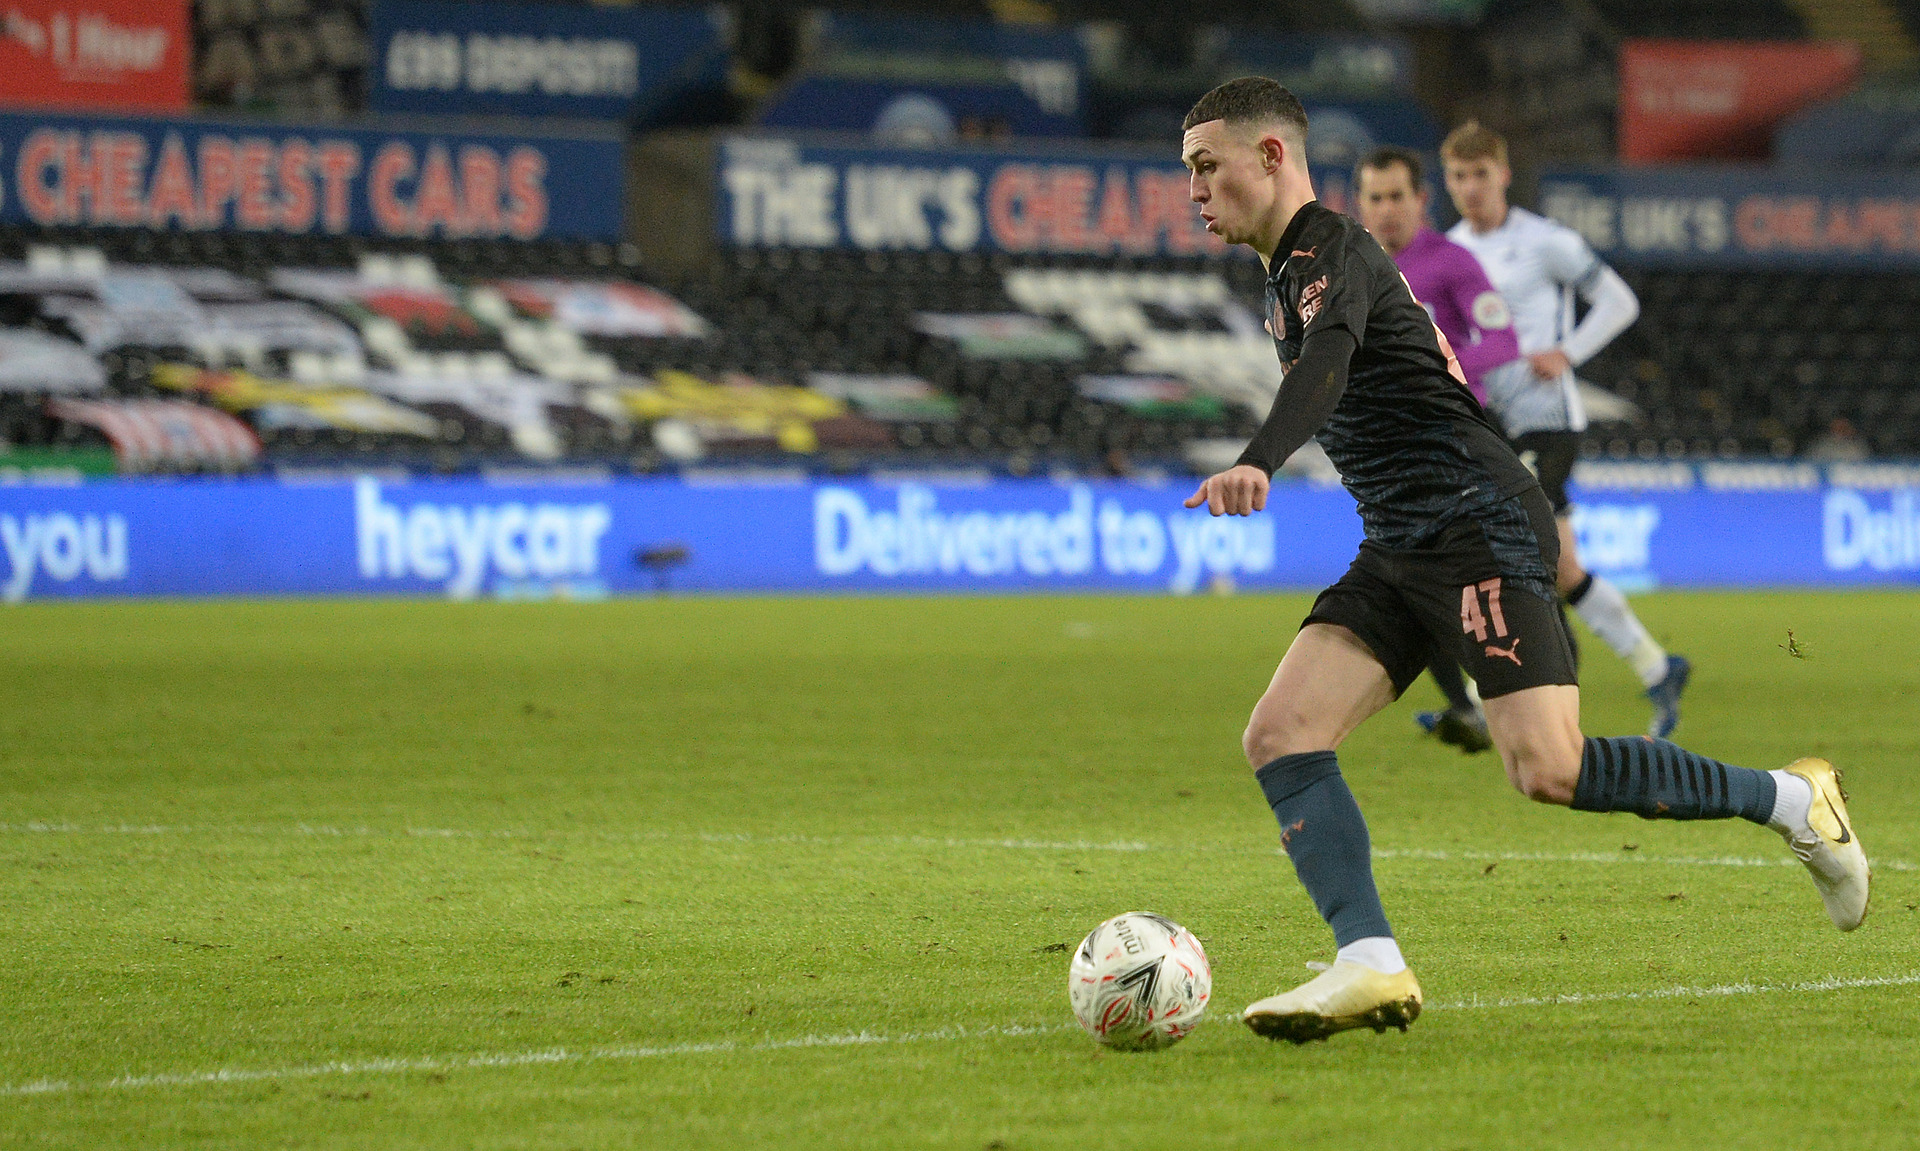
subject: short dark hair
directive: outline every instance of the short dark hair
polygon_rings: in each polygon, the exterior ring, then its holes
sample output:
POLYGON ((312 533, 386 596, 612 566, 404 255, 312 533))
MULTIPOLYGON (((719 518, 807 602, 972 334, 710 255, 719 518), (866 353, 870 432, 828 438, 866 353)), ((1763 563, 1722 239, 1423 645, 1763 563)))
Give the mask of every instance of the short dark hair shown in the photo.
POLYGON ((1307 115, 1299 100, 1283 85, 1265 77, 1242 77, 1227 82, 1209 91, 1195 103, 1183 122, 1183 133, 1199 124, 1217 120, 1240 124, 1277 119, 1297 129, 1303 139, 1308 129, 1307 115))
POLYGON ((1383 146, 1373 151, 1361 161, 1359 168, 1381 171, 1396 165, 1404 167, 1408 173, 1411 189, 1416 193, 1421 189, 1423 178, 1423 163, 1418 153, 1406 148, 1395 146, 1383 146))

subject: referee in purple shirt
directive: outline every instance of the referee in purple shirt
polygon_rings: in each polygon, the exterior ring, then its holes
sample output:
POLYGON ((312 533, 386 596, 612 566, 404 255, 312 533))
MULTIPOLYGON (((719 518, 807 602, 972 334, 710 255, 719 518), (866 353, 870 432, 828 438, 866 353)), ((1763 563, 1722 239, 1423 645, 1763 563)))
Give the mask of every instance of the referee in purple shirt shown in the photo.
MULTIPOLYGON (((1396 263, 1418 301, 1424 305, 1452 347, 1476 400, 1487 401, 1482 381, 1487 372, 1521 357, 1509 310, 1473 254, 1427 225, 1428 196, 1419 156, 1410 150, 1388 146, 1371 153, 1356 170, 1358 218, 1396 263)), ((1459 667, 1450 659, 1436 658, 1428 669, 1449 702, 1446 712, 1419 712, 1415 718, 1424 729, 1471 753, 1491 746, 1483 714, 1468 691, 1459 667)))

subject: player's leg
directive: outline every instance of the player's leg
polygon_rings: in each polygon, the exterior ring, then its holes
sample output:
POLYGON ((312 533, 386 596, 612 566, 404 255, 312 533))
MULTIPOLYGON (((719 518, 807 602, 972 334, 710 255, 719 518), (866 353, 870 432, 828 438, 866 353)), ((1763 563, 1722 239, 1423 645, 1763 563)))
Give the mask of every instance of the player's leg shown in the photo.
POLYGON ((1848 825, 1837 773, 1822 760, 1804 760, 1772 773, 1725 764, 1653 737, 1586 738, 1579 728, 1579 696, 1565 624, 1548 581, 1559 557, 1551 510, 1543 493, 1529 490, 1481 521, 1486 554, 1461 546, 1451 559, 1433 563, 1435 578, 1409 588, 1423 623, 1440 643, 1447 634, 1448 585, 1458 583, 1460 664, 1479 683, 1493 740, 1513 786, 1537 801, 1597 812, 1630 811, 1650 819, 1718 819, 1738 816, 1776 829, 1811 872, 1832 920, 1844 931, 1857 926, 1865 912, 1869 876, 1864 856, 1848 825), (1469 580, 1483 561, 1495 564, 1502 574, 1475 581, 1469 580))
POLYGON ((1566 488, 1579 448, 1579 434, 1572 432, 1534 432, 1515 441, 1528 455, 1554 511, 1560 551, 1556 575, 1557 589, 1586 625, 1635 671, 1655 708, 1648 733, 1662 739, 1678 725, 1680 698, 1690 674, 1690 664, 1684 657, 1671 655, 1651 636, 1618 588, 1609 581, 1584 570, 1579 561, 1566 488))
POLYGON ((1367 956, 1388 973, 1404 968, 1373 881, 1369 837, 1362 814, 1338 767, 1337 748, 1356 726, 1397 698, 1396 686, 1373 651, 1348 627, 1309 621, 1295 639, 1255 708, 1243 738, 1243 749, 1281 829, 1281 841, 1303 886, 1330 927, 1343 957, 1367 956))
POLYGON ((1424 731, 1437 737, 1441 742, 1458 747, 1466 754, 1475 754, 1491 747, 1486 731, 1486 724, 1476 699, 1470 694, 1465 678, 1451 654, 1436 653, 1428 666, 1428 672, 1446 700, 1448 708, 1438 711, 1420 711, 1415 714, 1415 722, 1424 731))
POLYGON ((1396 944, 1373 879, 1369 837, 1362 814, 1338 767, 1337 748, 1361 722, 1393 701, 1422 670, 1429 647, 1376 567, 1378 559, 1366 551, 1342 580, 1323 594, 1255 707, 1242 744, 1281 830, 1281 841, 1303 886, 1332 930, 1338 950, 1333 967, 1301 987, 1250 1004, 1242 1019, 1260 1035, 1303 1042, 1355 1027, 1407 1026, 1419 1013, 1420 991, 1396 944))
POLYGON ((1781 770, 1763 771, 1730 765, 1648 736, 1598 738, 1582 736, 1578 721, 1578 688, 1571 686, 1541 686, 1485 698, 1489 729, 1512 784, 1530 799, 1592 812, 1628 811, 1649 819, 1684 820, 1742 818, 1778 831, 1811 873, 1832 921, 1843 931, 1857 927, 1866 913, 1871 872, 1849 822, 1838 772, 1824 760, 1802 759, 1781 770))

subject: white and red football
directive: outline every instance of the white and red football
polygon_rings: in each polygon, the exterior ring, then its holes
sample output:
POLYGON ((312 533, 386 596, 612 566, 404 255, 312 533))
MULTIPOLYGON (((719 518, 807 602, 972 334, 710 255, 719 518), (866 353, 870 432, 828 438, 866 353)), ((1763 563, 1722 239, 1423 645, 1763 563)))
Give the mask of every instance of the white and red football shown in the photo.
POLYGON ((1069 998, 1076 1017, 1086 1031, 1104 1045, 1121 1050, 1156 1050, 1179 1041, 1199 1023, 1211 994, 1211 969, 1200 942, 1190 931, 1163 916, 1146 912, 1127 912, 1103 922, 1088 935, 1076 951, 1069 970, 1069 998))

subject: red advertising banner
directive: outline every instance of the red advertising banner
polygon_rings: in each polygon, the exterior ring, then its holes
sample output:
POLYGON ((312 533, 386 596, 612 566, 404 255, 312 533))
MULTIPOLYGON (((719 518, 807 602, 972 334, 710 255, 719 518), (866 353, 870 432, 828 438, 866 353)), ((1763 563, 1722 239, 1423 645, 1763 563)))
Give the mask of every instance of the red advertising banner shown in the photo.
POLYGON ((1620 51, 1619 156, 1628 164, 1710 159, 1766 159, 1774 128, 1784 119, 1811 104, 1851 89, 1862 69, 1859 45, 1843 41, 1811 42, 1626 40, 1620 51))
POLYGON ((182 110, 189 103, 190 7, 187 0, 7 0, 0 44, 0 105, 128 110, 182 110))

